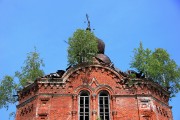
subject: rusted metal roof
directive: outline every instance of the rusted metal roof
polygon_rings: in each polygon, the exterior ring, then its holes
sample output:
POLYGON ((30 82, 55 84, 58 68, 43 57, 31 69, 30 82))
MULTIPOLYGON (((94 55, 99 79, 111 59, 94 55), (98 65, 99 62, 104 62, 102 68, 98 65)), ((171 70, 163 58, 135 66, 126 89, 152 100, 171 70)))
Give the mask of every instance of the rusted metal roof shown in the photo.
POLYGON ((109 57, 103 54, 97 54, 96 57, 99 61, 105 63, 106 64, 110 64, 111 62, 111 61, 109 57))
POLYGON ((104 54, 105 46, 105 44, 101 39, 97 38, 98 44, 98 53, 100 54, 104 54))

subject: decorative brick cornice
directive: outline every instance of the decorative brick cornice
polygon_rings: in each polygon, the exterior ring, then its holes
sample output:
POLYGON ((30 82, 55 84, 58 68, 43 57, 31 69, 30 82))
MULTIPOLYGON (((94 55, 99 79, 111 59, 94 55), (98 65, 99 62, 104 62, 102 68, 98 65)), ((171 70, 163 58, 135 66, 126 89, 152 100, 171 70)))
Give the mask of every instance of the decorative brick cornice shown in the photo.
MULTIPOLYGON (((125 81, 123 83, 119 82, 119 83, 122 87, 123 89, 128 90, 132 92, 134 95, 137 92, 144 91, 144 92, 149 93, 150 93, 154 96, 157 96, 162 101, 167 103, 169 101, 170 93, 164 88, 160 85, 151 80, 138 79, 134 79, 124 78, 126 79, 121 81, 125 81)), ((143 95, 144 93, 142 92, 142 93, 143 95)), ((119 88, 121 88, 120 86, 119 88)))
POLYGON ((36 92, 37 90, 37 85, 36 80, 35 82, 26 87, 19 91, 18 91, 17 95, 18 93, 18 97, 19 101, 21 101, 25 98, 33 96, 36 92))
POLYGON ((126 98, 127 96, 127 98, 131 97, 135 98, 142 97, 149 97, 156 101, 162 105, 167 107, 170 108, 172 107, 168 105, 170 104, 163 102, 152 95, 150 94, 135 94, 133 95, 111 95, 114 97, 118 98, 119 97, 126 98))
POLYGON ((37 98, 37 95, 34 96, 28 99, 20 104, 16 106, 18 110, 21 106, 22 107, 31 102, 37 98))
POLYGON ((73 67, 69 69, 68 68, 68 72, 67 70, 66 73, 62 76, 63 82, 66 82, 67 80, 70 76, 73 77, 77 76, 77 73, 78 75, 80 71, 84 71, 83 72, 87 70, 90 71, 94 70, 96 71, 101 70, 102 74, 103 73, 106 71, 108 75, 112 75, 113 78, 119 78, 119 79, 124 77, 123 74, 119 73, 111 67, 109 67, 97 64, 93 64, 95 65, 85 65, 81 66, 73 67))
POLYGON ((62 96, 71 96, 71 97, 75 94, 59 94, 55 93, 57 94, 51 93, 39 93, 38 96, 53 96, 54 97, 59 96, 57 97, 62 96))

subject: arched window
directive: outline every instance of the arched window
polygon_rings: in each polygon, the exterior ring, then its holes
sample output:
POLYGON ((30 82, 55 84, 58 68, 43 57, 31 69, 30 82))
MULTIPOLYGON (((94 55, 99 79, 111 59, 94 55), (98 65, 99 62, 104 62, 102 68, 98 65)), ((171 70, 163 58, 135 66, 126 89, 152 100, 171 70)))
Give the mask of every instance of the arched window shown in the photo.
POLYGON ((81 91, 79 97, 79 120, 89 120, 89 92, 87 91, 81 91))
POLYGON ((101 119, 102 120, 110 120, 110 116, 109 113, 110 111, 109 108, 110 110, 109 106, 110 108, 109 103, 109 95, 107 91, 101 91, 99 94, 99 115, 101 119))

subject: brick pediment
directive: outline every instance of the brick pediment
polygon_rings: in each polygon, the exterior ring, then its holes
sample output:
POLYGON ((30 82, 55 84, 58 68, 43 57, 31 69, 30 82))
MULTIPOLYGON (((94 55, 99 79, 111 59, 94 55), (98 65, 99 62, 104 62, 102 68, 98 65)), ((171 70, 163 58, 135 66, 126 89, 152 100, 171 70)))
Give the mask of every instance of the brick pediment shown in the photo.
POLYGON ((73 78, 78 76, 79 75, 88 74, 92 72, 93 71, 95 71, 99 73, 100 74, 105 74, 112 77, 112 79, 116 79, 115 78, 120 80, 124 78, 123 74, 119 71, 117 71, 113 68, 105 66, 99 65, 88 65, 86 66, 80 66, 75 68, 71 68, 68 70, 66 72, 62 77, 64 83, 70 80, 71 77, 73 77, 73 78))

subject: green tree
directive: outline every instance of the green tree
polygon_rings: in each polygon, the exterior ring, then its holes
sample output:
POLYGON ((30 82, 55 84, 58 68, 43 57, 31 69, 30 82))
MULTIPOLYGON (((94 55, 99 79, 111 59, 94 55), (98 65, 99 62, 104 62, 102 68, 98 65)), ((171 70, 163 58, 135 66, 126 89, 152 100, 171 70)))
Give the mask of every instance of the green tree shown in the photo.
POLYGON ((27 57, 25 61, 24 60, 24 65, 25 66, 21 67, 21 71, 20 72, 18 71, 15 72, 15 78, 16 76, 19 80, 20 86, 24 87, 27 83, 28 82, 32 82, 37 78, 44 75, 44 71, 40 68, 44 67, 44 65, 43 61, 40 57, 39 53, 36 51, 36 47, 34 51, 35 52, 31 52, 27 54, 27 57))
POLYGON ((34 51, 27 54, 27 58, 24 63, 24 65, 25 66, 21 67, 21 72, 17 71, 17 73, 16 71, 14 77, 8 76, 8 75, 3 78, 0 83, 0 108, 8 108, 8 105, 11 103, 15 103, 17 100, 17 98, 12 95, 17 94, 15 93, 17 89, 22 88, 28 83, 26 82, 33 82, 36 78, 44 75, 44 73, 42 69, 40 68, 44 66, 43 60, 40 57, 39 53, 35 50, 34 51), (15 83, 14 78, 18 77, 18 83, 15 83))
POLYGON ((13 77, 6 75, 8 76, 5 76, 2 80, 0 84, 0 108, 4 108, 3 107, 8 109, 8 104, 10 103, 14 103, 16 102, 16 98, 14 97, 13 96, 14 93, 17 88, 17 85, 14 83, 13 78, 13 77))
POLYGON ((138 70, 136 71, 142 72, 144 72, 142 73, 146 76, 144 77, 147 77, 149 76, 148 72, 150 71, 148 71, 150 64, 149 66, 150 62, 150 58, 151 54, 152 51, 148 49, 144 50, 142 42, 140 42, 140 44, 139 48, 135 48, 134 51, 134 55, 133 59, 131 63, 131 68, 135 68, 138 70))
POLYGON ((131 68, 135 68, 138 72, 142 72, 145 76, 147 79, 151 79, 158 83, 162 86, 168 88, 168 89, 171 93, 171 97, 173 97, 180 89, 180 69, 176 63, 173 59, 170 59, 170 55, 167 52, 167 51, 161 48, 158 48, 153 51, 152 51, 148 49, 144 49, 142 44, 141 42, 139 48, 135 48, 134 51, 134 56, 132 61, 130 65, 131 65, 131 68))
POLYGON ((91 31, 87 30, 78 29, 74 32, 73 36, 68 39, 68 45, 69 43, 68 52, 68 61, 69 65, 75 65, 77 64, 86 62, 87 63, 91 63, 92 61, 93 56, 95 56, 97 54, 98 50, 97 46, 98 42, 97 44, 97 39, 93 33, 91 31))

